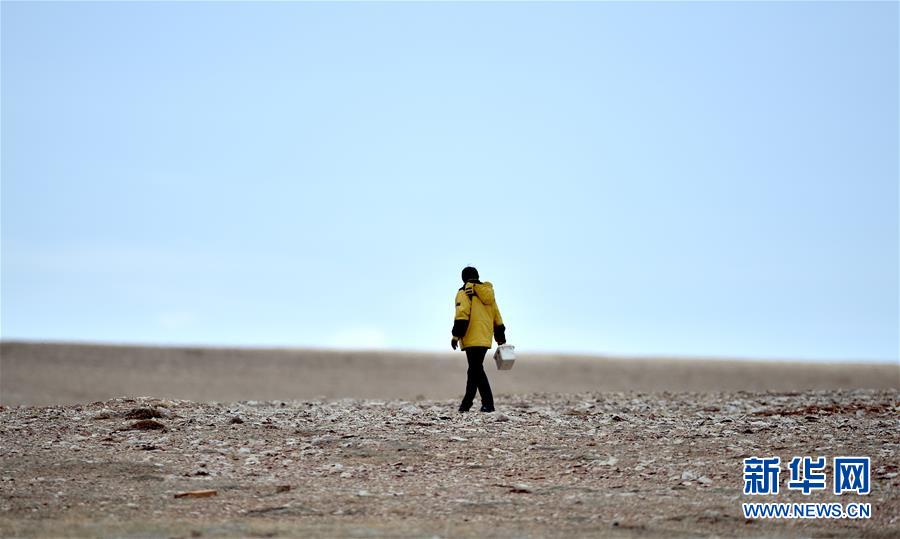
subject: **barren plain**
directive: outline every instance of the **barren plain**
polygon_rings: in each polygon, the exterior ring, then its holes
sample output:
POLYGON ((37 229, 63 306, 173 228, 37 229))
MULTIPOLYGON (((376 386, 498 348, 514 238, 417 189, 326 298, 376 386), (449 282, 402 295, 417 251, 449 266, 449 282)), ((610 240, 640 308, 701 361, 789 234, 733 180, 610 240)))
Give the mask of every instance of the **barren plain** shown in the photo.
POLYGON ((687 537, 699 536, 790 537, 895 537, 900 535, 900 428, 900 376, 895 365, 777 365, 737 362, 523 357, 511 372, 488 371, 496 391, 497 413, 456 413, 465 368, 458 356, 377 353, 274 351, 142 348, 3 343, 0 372, 0 535, 7 537, 687 537), (769 501, 871 502, 871 520, 746 520, 742 514, 742 460, 749 456, 777 456, 788 462, 793 455, 863 455, 872 457, 872 493, 866 496, 784 492, 769 501))

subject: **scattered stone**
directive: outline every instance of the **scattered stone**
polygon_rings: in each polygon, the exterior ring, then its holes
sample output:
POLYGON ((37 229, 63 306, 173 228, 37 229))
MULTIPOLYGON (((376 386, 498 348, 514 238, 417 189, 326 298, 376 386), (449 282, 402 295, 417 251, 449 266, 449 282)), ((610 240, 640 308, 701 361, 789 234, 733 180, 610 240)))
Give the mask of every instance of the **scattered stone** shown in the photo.
MULTIPOLYGON (((172 512, 200 523, 225 515, 238 521, 257 515, 266 522, 259 535, 272 531, 269 520, 294 523, 315 514, 309 525, 340 532, 377 518, 385 520, 385 530, 396 532, 413 516, 424 521, 468 521, 473 530, 504 530, 515 521, 522 536, 589 536, 618 521, 618 533, 647 526, 647 536, 748 535, 734 496, 739 495, 741 459, 756 455, 872 455, 872 481, 881 507, 897 507, 900 499, 896 420, 900 396, 894 389, 784 393, 629 393, 499 396, 504 413, 456 415, 453 401, 382 401, 355 399, 237 403, 173 403, 176 419, 121 419, 131 410, 152 409, 167 417, 155 398, 114 399, 84 406, 16 407, 0 411, 1 513, 17 522, 50 522, 59 530, 59 515, 76 519, 102 518, 119 523, 143 514, 161 519, 172 512), (172 493, 208 487, 223 495, 216 501, 173 501, 172 493), (163 427, 124 429, 133 422, 149 421, 163 427), (106 414, 123 424, 88 421, 106 414), (251 428, 229 428, 235 416, 251 428)), ((755 523, 762 531, 752 535, 864 535, 883 530, 896 536, 897 527, 887 510, 837 529, 831 521, 807 521, 794 528, 782 523, 755 523)))
POLYGON ((124 414, 124 419, 139 420, 146 420, 164 417, 163 413, 159 410, 155 408, 141 407, 137 408, 133 408, 124 414))
POLYGON ((218 492, 215 490, 196 490, 192 491, 180 492, 174 495, 174 498, 202 498, 216 496, 218 492))
POLYGON ((406 414, 418 414, 422 413, 422 409, 415 405, 411 404, 400 408, 400 412, 406 414))
POLYGON ((143 420, 137 421, 128 426, 125 430, 166 430, 165 425, 157 421, 150 419, 143 420))
POLYGON ((290 505, 282 505, 280 506, 274 506, 252 509, 247 511, 247 515, 256 515, 268 513, 279 512, 283 512, 291 507, 290 505))

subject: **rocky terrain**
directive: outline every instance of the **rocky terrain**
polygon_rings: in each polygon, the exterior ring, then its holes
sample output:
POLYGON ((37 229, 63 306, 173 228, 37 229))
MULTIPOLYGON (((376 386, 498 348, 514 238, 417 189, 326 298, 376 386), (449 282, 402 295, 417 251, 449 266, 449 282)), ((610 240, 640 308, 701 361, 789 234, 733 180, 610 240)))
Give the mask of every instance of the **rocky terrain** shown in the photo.
POLYGON ((80 405, 41 407, 21 406, 0 408, 0 534, 4 537, 339 537, 563 537, 796 536, 897 537, 900 533, 900 428, 900 391, 888 389, 843 391, 690 393, 596 393, 499 396, 497 413, 456 413, 456 400, 327 400, 208 403, 149 398, 121 398, 80 405), (863 455, 872 457, 872 492, 869 496, 784 493, 765 501, 865 501, 873 504, 871 520, 748 521, 741 514, 742 458, 772 455, 787 461, 794 455, 863 455))

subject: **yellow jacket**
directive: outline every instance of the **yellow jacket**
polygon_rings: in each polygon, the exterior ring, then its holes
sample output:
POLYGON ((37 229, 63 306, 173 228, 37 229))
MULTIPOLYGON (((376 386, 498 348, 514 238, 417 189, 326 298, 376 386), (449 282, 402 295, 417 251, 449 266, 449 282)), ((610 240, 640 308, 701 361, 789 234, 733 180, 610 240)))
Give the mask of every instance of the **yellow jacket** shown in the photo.
POLYGON ((474 347, 485 347, 490 348, 492 344, 492 335, 500 345, 505 343, 505 329, 498 305, 495 300, 493 287, 490 282, 470 281, 460 288, 456 295, 455 304, 455 318, 452 332, 453 336, 461 338, 461 348, 474 347), (466 290, 474 291, 471 298, 466 290))

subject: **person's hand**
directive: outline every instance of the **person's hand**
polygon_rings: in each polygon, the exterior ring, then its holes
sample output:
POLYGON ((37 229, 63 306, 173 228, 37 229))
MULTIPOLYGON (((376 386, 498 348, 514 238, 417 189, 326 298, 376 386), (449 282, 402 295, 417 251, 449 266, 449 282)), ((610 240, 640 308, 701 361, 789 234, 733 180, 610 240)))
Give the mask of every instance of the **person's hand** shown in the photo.
POLYGON ((469 298, 471 298, 476 295, 475 294, 474 285, 468 282, 465 286, 465 292, 469 298))
POLYGON ((458 346, 458 340, 460 340, 456 337, 453 337, 451 341, 451 348, 454 350, 456 350, 458 346))

